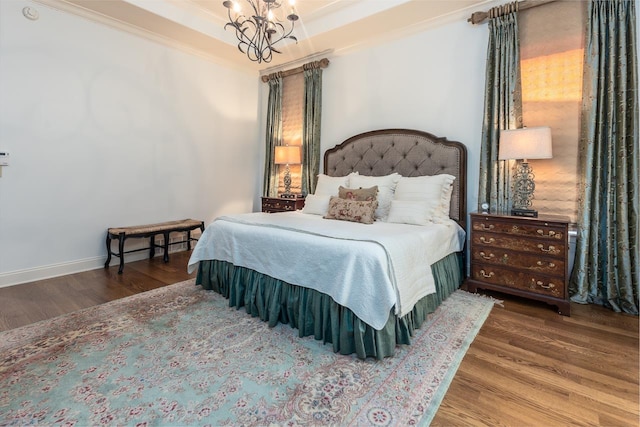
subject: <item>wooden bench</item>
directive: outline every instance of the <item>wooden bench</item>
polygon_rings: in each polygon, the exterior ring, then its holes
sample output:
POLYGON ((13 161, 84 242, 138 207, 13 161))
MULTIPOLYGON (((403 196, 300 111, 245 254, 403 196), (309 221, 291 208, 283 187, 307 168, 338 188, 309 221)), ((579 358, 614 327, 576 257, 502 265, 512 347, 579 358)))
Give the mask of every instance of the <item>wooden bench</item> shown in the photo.
POLYGON ((197 241, 197 239, 191 237, 191 231, 199 228, 204 233, 204 222, 191 219, 185 219, 183 220, 171 221, 153 224, 135 226, 108 228, 107 232, 106 243, 108 255, 105 265, 105 269, 109 267, 112 255, 119 257, 120 259, 118 274, 122 274, 124 266, 124 254, 134 252, 150 249, 149 258, 155 257, 155 248, 163 248, 164 252, 164 262, 168 262, 168 246, 174 244, 187 243, 187 249, 191 250, 191 241, 197 241), (150 237, 150 246, 146 248, 124 251, 124 243, 127 238, 146 238, 150 237), (169 243, 169 236, 171 232, 187 232, 187 236, 186 240, 177 242, 169 243), (118 239, 118 253, 111 251, 111 239, 118 239), (162 246, 155 243, 155 235, 163 235, 164 239, 162 246))

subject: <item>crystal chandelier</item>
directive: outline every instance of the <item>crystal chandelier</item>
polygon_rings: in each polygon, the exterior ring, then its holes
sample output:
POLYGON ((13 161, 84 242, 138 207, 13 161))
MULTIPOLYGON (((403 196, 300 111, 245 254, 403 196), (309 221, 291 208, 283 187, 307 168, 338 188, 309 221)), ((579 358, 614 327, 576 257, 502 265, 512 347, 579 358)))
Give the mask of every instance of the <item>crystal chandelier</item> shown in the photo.
POLYGON ((247 55, 250 60, 259 63, 264 62, 269 63, 272 59, 274 53, 282 53, 273 46, 284 39, 291 39, 297 43, 297 38, 292 35, 295 23, 299 18, 294 9, 294 0, 289 0, 290 12, 285 18, 292 23, 288 31, 281 22, 285 22, 276 17, 274 11, 283 5, 279 0, 226 0, 222 3, 228 10, 229 22, 224 26, 225 30, 229 26, 233 27, 239 41, 238 47, 241 52, 247 55), (245 16, 238 1, 246 1, 250 7, 249 13, 245 16))

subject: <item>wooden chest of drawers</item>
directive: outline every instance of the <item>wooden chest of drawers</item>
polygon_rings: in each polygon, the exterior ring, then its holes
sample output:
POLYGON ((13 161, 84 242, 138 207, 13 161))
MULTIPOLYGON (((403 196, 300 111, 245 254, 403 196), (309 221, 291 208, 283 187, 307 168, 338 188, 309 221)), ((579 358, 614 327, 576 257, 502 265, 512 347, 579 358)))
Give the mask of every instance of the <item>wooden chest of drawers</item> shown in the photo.
POLYGON ((274 213, 275 212, 283 212, 299 210, 303 208, 304 206, 305 199, 300 197, 296 198, 262 197, 262 198, 262 212, 274 213))
POLYGON ((505 215, 472 213, 471 218, 470 250, 471 264, 471 274, 467 283, 469 291, 474 292, 479 288, 488 289, 546 302, 557 307, 560 314, 570 316, 570 305, 568 297, 568 252, 569 248, 568 231, 569 222, 568 218, 557 216, 540 216, 536 218, 517 217, 505 215))

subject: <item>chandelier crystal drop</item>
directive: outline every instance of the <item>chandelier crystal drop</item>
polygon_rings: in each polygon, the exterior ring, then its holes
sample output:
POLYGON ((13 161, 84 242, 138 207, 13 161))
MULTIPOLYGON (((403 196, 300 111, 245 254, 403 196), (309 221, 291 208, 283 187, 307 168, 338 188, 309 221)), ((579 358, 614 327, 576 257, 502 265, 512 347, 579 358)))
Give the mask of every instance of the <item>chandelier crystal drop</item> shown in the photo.
POLYGON ((230 26, 235 29, 235 34, 238 40, 238 49, 252 61, 260 63, 264 62, 269 63, 273 57, 273 53, 282 53, 273 46, 286 39, 294 40, 297 44, 297 38, 292 35, 295 23, 299 18, 294 9, 294 0, 289 0, 290 12, 286 17, 291 25, 288 31, 282 23, 286 22, 276 16, 277 10, 281 8, 282 4, 279 0, 226 0, 222 3, 228 10, 229 22, 224 26, 225 30, 230 26), (249 12, 245 15, 239 2, 246 2, 250 8, 249 12))

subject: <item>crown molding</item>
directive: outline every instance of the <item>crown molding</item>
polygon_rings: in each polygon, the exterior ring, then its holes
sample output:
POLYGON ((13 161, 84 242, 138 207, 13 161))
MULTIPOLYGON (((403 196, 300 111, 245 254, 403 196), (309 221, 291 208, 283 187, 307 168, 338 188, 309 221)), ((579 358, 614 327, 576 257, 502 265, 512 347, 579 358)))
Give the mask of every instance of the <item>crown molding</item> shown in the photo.
POLYGON ((228 60, 201 49, 197 49, 186 43, 183 43, 177 40, 131 24, 83 7, 75 3, 65 0, 32 0, 33 2, 49 8, 80 17, 89 21, 126 33, 181 51, 188 54, 197 56, 208 61, 227 67, 245 71, 252 71, 250 68, 237 62, 228 60))

